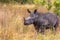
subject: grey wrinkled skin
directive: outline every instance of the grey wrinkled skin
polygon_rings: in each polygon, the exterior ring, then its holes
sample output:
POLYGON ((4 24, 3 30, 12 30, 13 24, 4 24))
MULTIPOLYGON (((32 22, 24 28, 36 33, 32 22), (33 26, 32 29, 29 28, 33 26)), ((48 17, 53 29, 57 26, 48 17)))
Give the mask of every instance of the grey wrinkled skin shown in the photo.
POLYGON ((27 17, 25 18, 24 19, 24 25, 28 25, 33 24, 37 32, 39 32, 43 33, 44 34, 45 29, 51 28, 51 29, 56 31, 57 27, 59 23, 59 19, 58 18, 55 14, 50 12, 46 12, 45 14, 40 13, 39 14, 35 8, 34 12, 29 11, 29 9, 26 10, 31 14, 27 17), (42 31, 40 31, 40 30, 41 30, 42 31))

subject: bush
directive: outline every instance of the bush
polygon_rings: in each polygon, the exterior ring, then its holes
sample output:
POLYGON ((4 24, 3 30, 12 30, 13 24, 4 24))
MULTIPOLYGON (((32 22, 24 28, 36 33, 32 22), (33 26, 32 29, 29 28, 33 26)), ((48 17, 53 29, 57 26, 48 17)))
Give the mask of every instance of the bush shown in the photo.
POLYGON ((13 0, 0 0, 1 3, 9 3, 15 1, 13 0))
POLYGON ((34 0, 34 4, 39 5, 45 5, 46 3, 46 1, 44 0, 34 0))
POLYGON ((55 7, 54 12, 57 14, 55 15, 60 15, 59 12, 60 14, 60 1, 55 1, 54 4, 55 7))
POLYGON ((42 5, 43 6, 47 5, 47 9, 49 11, 52 7, 53 6, 55 7, 54 12, 57 14, 55 15, 60 15, 59 12, 60 14, 60 0, 54 0, 54 1, 53 5, 49 0, 49 3, 47 0, 48 4, 46 2, 46 0, 0 0, 0 3, 17 3, 15 2, 22 4, 27 4, 25 3, 29 4, 42 5))
POLYGON ((16 2, 22 4, 27 4, 25 3, 32 4, 33 4, 33 0, 0 0, 1 3, 12 3, 16 2))

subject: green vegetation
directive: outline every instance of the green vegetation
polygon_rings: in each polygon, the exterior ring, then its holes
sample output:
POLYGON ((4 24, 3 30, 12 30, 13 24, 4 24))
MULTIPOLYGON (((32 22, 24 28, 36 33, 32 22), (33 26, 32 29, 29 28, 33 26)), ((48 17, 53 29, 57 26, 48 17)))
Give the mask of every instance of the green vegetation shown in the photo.
POLYGON ((54 12, 58 15, 60 15, 59 12, 60 14, 60 1, 54 1, 54 5, 55 7, 54 12))
POLYGON ((47 7, 48 10, 50 10, 52 6, 52 3, 50 2, 48 2, 47 7))
POLYGON ((54 0, 53 5, 51 1, 41 0, 0 0, 0 3, 8 3, 6 4, 11 3, 16 4, 14 3, 23 4, 34 4, 38 6, 40 5, 43 6, 48 5, 46 7, 48 11, 54 6, 54 11, 53 12, 57 13, 55 14, 60 16, 59 12, 60 14, 60 0, 56 1, 58 0, 54 0))

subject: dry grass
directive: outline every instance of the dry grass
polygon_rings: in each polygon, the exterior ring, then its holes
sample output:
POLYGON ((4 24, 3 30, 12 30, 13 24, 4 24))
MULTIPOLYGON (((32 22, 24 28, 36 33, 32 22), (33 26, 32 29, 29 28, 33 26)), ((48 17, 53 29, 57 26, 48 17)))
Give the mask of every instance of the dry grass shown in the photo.
MULTIPOLYGON (((41 33, 36 34, 36 32, 33 26, 34 25, 24 26, 23 21, 23 17, 26 17, 28 14, 26 10, 27 8, 32 9, 36 8, 35 7, 34 5, 29 5, 31 6, 26 5, 28 6, 24 5, 25 6, 21 5, 23 6, 19 5, 0 5, 0 40, 60 40, 60 32, 58 30, 56 34, 57 35, 51 34, 53 33, 49 30, 46 30, 45 35, 39 34, 41 33)), ((43 10, 42 9, 42 11, 43 11, 43 10)))

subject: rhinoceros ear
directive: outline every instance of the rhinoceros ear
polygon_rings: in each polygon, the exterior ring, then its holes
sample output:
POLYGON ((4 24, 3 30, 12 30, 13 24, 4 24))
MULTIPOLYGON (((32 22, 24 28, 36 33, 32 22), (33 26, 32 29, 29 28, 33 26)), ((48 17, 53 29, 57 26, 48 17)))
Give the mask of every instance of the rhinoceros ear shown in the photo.
POLYGON ((28 9, 27 8, 28 13, 30 13, 32 12, 28 9))
POLYGON ((34 15, 37 11, 37 10, 36 8, 34 11, 34 15))

